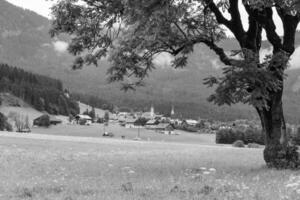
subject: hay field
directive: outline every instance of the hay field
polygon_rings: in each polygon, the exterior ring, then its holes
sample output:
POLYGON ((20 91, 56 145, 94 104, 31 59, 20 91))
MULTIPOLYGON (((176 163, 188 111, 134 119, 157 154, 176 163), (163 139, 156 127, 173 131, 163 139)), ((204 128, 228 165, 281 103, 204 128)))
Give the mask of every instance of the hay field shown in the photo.
MULTIPOLYGON (((128 129, 119 125, 118 123, 110 123, 108 127, 105 127, 105 131, 112 132, 115 139, 119 139, 124 135, 126 140, 131 140, 137 137, 139 131, 140 133, 139 137, 143 140, 146 141, 177 142, 182 143, 209 144, 211 145, 215 144, 215 134, 203 134, 184 132, 186 131, 174 130, 181 135, 166 135, 150 130, 143 128, 139 130, 135 128, 130 128, 128 129)), ((103 124, 93 124, 89 126, 74 125, 66 124, 61 124, 63 125, 52 126, 49 128, 39 128, 41 127, 32 128, 32 132, 35 133, 51 135, 61 135, 74 136, 91 137, 102 138, 102 134, 104 133, 104 129, 103 124)))
MULTIPOLYGON (((26 139, 26 134, 20 136, 25 138, 12 138, 0 135, 0 163, 0 199, 11 200, 31 199, 38 200, 46 199, 57 200, 148 200, 166 199, 171 200, 182 199, 186 200, 197 199, 221 199, 247 199, 265 200, 282 199, 299 199, 300 187, 300 181, 299 172, 286 170, 281 171, 266 169, 262 157, 262 149, 240 149, 229 147, 214 146, 160 142, 145 142, 125 140, 90 138, 81 143, 79 137, 67 137, 61 139, 57 136, 51 136, 53 140, 26 139)), ((46 137, 51 137, 46 135, 40 135, 46 137)))

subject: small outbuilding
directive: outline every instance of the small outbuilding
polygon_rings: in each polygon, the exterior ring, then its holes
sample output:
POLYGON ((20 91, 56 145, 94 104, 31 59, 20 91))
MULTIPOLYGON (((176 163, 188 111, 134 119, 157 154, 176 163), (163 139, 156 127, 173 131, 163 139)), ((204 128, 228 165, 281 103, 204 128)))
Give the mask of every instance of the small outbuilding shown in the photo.
POLYGON ((159 121, 154 119, 147 121, 146 125, 145 123, 145 128, 150 129, 155 129, 155 128, 159 123, 159 121))
POLYGON ((173 125, 169 123, 161 123, 157 125, 155 125, 157 126, 153 129, 157 132, 168 135, 172 135, 175 134, 173 125))
POLYGON ((53 125, 61 124, 62 122, 62 120, 58 119, 54 116, 50 116, 50 124, 53 125))
POLYGON ((79 114, 75 116, 75 117, 77 124, 84 125, 90 125, 92 122, 92 118, 90 116, 86 115, 79 114))
POLYGON ((196 126, 198 122, 198 121, 190 119, 186 119, 188 120, 183 120, 182 125, 192 126, 196 126))
POLYGON ((127 118, 125 122, 125 128, 136 128, 135 124, 136 120, 137 119, 129 119, 127 118))
POLYGON ((63 123, 62 122, 62 120, 58 119, 53 116, 47 115, 49 114, 45 114, 33 120, 33 125, 36 126, 40 126, 47 127, 51 125, 55 125, 63 123))

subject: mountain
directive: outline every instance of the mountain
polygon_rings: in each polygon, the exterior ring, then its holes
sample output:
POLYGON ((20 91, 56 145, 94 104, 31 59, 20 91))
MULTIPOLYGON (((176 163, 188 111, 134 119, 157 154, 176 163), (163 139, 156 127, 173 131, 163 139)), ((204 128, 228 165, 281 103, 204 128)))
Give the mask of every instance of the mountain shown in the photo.
MULTIPOLYGON (((81 70, 77 71, 72 71, 70 66, 74 58, 66 52, 68 37, 64 36, 57 38, 51 39, 48 33, 50 26, 49 20, 31 11, 22 9, 2 0, 0 3, 0 62, 21 67, 30 71, 62 80, 63 84, 72 92, 80 93, 97 96, 121 107, 129 107, 133 109, 139 109, 148 110, 153 103, 155 110, 167 114, 169 113, 173 104, 178 117, 205 118, 224 120, 230 120, 238 118, 257 118, 256 114, 251 107, 243 105, 237 105, 230 107, 226 106, 218 107, 207 102, 206 99, 213 91, 205 87, 202 83, 204 78, 212 74, 219 74, 222 66, 217 57, 207 48, 201 45, 195 47, 194 54, 190 57, 187 68, 175 70, 168 66, 168 57, 164 55, 157 58, 157 69, 153 71, 147 81, 146 87, 125 93, 120 91, 120 87, 119 83, 109 84, 106 81, 106 71, 110 64, 104 60, 100 61, 99 67, 88 66, 81 70)), ((300 122, 300 107, 298 106, 300 98, 300 69, 288 70, 289 77, 286 83, 286 89, 284 98, 285 104, 285 111, 288 121, 293 122, 300 122)), ((228 39, 221 44, 229 51, 236 48, 237 44, 234 40, 228 39)), ((270 51, 266 43, 263 46, 266 54, 270 51)), ((297 34, 297 42, 300 42, 300 34, 297 34)))

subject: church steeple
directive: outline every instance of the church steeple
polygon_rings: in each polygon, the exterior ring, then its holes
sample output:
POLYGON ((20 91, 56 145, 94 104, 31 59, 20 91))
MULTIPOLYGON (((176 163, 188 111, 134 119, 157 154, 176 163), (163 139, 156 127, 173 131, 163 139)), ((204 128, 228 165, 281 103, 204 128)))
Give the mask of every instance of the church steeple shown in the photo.
POLYGON ((175 113, 174 108, 174 105, 172 105, 171 113, 170 113, 172 117, 175 113))
POLYGON ((150 114, 153 119, 155 115, 154 108, 153 104, 152 103, 150 110, 150 114))

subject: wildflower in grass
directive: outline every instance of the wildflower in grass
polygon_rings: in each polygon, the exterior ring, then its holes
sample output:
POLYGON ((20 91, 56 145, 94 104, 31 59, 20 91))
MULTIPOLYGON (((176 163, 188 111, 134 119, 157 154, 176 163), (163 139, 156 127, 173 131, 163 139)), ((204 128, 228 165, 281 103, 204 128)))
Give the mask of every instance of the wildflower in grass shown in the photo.
POLYGON ((128 166, 121 168, 124 170, 130 170, 130 167, 128 166))
POLYGON ((259 181, 260 177, 258 176, 254 176, 256 177, 253 177, 254 182, 255 181, 259 181))
POLYGON ((205 175, 209 175, 211 173, 208 171, 204 171, 203 174, 205 175))
POLYGON ((216 172, 216 169, 214 168, 210 168, 209 171, 212 172, 216 172))
POLYGON ((243 190, 248 190, 250 188, 244 183, 242 183, 241 186, 243 190))
POLYGON ((290 183, 285 186, 288 188, 294 188, 299 186, 300 185, 296 182, 297 183, 290 183))

